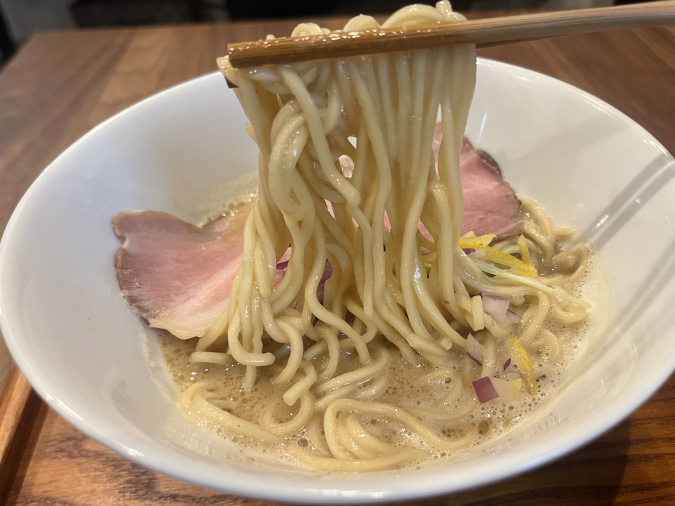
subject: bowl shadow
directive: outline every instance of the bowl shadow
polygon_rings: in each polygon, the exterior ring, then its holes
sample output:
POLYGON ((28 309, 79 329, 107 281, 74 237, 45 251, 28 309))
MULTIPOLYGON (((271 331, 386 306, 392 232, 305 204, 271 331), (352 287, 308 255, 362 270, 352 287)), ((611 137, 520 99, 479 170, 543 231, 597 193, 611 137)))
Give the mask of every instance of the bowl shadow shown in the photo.
POLYGON ((396 506, 432 506, 459 505, 463 506, 476 505, 486 506, 497 505, 560 505, 591 506, 612 504, 621 489, 630 447, 631 421, 627 420, 616 428, 587 446, 549 465, 531 472, 485 487, 449 496, 443 496, 420 501, 396 503, 396 506))

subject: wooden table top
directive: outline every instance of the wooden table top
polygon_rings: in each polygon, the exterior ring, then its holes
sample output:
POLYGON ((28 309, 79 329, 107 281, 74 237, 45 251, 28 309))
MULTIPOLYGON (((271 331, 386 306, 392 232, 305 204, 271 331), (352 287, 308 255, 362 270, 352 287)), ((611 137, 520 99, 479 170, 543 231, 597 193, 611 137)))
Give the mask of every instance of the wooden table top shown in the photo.
MULTIPOLYGON (((0 226, 3 230, 19 199, 46 165, 80 136, 115 113, 160 90, 215 69, 215 58, 225 53, 227 42, 259 39, 270 33, 287 36, 295 22, 285 21, 135 29, 45 33, 34 36, 0 74, 0 226)), ((646 404, 614 430, 575 453, 541 469, 476 491, 414 503, 419 505, 472 504, 500 505, 561 504, 675 504, 675 375, 646 404)), ((156 504, 195 505, 265 505, 273 503, 240 499, 180 482, 137 466, 78 432, 35 397, 29 400, 14 447, 18 449, 13 461, 0 472, 0 502, 25 505, 156 504)), ((602 98, 647 128, 668 150, 675 153, 675 29, 653 28, 574 36, 481 50, 479 55, 509 62, 556 77, 602 98)), ((336 29, 342 21, 326 19, 323 24, 336 29)))

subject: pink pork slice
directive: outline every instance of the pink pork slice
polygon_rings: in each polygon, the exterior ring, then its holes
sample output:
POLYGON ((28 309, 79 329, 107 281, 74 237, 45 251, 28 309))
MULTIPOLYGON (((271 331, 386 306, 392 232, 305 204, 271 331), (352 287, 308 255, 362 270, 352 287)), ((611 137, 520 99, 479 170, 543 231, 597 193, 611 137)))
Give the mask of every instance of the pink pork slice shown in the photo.
POLYGON ((519 214, 521 204, 512 188, 502 177, 501 171, 496 163, 490 155, 479 149, 474 149, 469 140, 464 137, 460 157, 460 178, 464 200, 464 214, 461 232, 463 234, 472 231, 477 235, 492 233, 496 234, 499 239, 523 233, 523 224, 519 214))
POLYGON ((228 305, 231 286, 241 261, 243 227, 253 203, 240 205, 232 216, 219 219, 201 228, 183 221, 167 213, 150 211, 137 211, 120 213, 112 218, 113 231, 123 243, 114 256, 119 286, 126 300, 153 327, 165 329, 181 339, 186 339, 202 335, 228 305))
MULTIPOLYGON (((493 233, 500 239, 520 234, 523 230, 523 224, 519 214, 521 204, 511 186, 503 179, 501 171, 497 164, 489 154, 482 150, 474 148, 468 139, 464 137, 460 154, 460 179, 464 201, 464 213, 461 234, 473 232, 476 236, 493 233)), ((442 135, 440 124, 436 124, 433 146, 434 158, 438 161, 438 157, 442 135)), ((432 237, 425 226, 420 222, 418 226, 421 233, 428 238, 432 237)), ((387 229, 391 226, 385 214, 384 224, 387 229)))
MULTIPOLYGON (((231 217, 219 219, 203 227, 197 227, 166 213, 150 211, 137 211, 121 213, 112 218, 113 231, 123 243, 114 256, 119 286, 126 300, 153 327, 165 329, 182 339, 202 336, 227 306, 232 283, 241 261, 243 226, 254 203, 248 203, 238 207, 231 217)), ((520 203, 510 185, 503 180, 498 166, 486 152, 474 149, 468 140, 464 139, 460 160, 460 176, 464 197, 464 218, 462 233, 472 231, 477 235, 495 232, 500 238, 518 234, 523 230, 519 215, 520 203)), ((437 130, 434 142, 434 150, 437 156, 441 133, 437 130)), ((275 281, 279 282, 284 273, 280 270, 275 281)), ((428 234, 424 226, 420 223, 421 232, 428 234)), ((385 215, 385 226, 390 226, 385 215)))

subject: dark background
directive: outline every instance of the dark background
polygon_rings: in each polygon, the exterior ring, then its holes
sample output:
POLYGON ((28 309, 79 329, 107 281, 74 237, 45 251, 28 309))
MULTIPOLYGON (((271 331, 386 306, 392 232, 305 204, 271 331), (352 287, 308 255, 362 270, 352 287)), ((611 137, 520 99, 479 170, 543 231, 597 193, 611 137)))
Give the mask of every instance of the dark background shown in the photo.
MULTIPOLYGON (((316 17, 332 15, 379 14, 390 13, 415 0, 0 0, 0 67, 34 32, 42 30, 139 26, 166 24, 197 23, 295 17, 316 17)), ((452 4, 455 10, 463 12, 482 10, 509 12, 535 9, 552 10, 605 6, 642 0, 454 0, 452 4)), ((436 2, 422 0, 418 2, 432 4, 436 2)))

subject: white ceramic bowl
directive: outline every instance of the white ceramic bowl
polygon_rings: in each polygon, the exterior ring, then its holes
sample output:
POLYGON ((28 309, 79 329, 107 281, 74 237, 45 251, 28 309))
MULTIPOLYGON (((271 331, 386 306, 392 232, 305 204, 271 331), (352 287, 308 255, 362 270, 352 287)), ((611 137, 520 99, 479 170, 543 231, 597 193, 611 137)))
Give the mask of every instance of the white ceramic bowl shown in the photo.
POLYGON ((108 221, 117 212, 136 209, 162 210, 195 222, 204 217, 203 205, 215 187, 256 166, 256 148, 244 132, 245 116, 220 75, 212 74, 165 91, 117 115, 79 140, 46 169, 22 199, 5 231, 0 252, 0 300, 2 332, 19 367, 50 406, 87 435, 143 466, 212 488, 247 496, 294 502, 359 503, 411 499, 474 487, 532 469, 575 449, 615 425, 648 398, 675 369, 674 306, 675 191, 673 157, 641 127, 605 103, 577 89, 543 75, 493 61, 481 60, 467 134, 474 144, 492 154, 518 192, 538 199, 560 222, 576 225, 597 242, 608 277, 614 309, 609 328, 587 351, 570 373, 563 394, 529 421, 502 438, 458 458, 403 471, 361 475, 349 474, 316 475, 271 463, 246 461, 237 449, 202 432, 183 418, 161 389, 173 393, 160 360, 155 336, 125 303, 118 290, 112 259, 118 245, 108 221))

